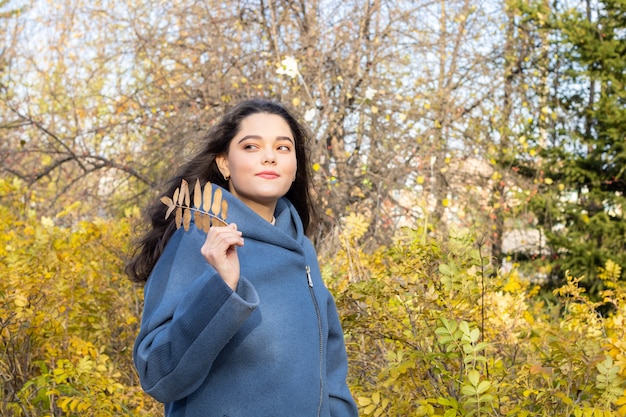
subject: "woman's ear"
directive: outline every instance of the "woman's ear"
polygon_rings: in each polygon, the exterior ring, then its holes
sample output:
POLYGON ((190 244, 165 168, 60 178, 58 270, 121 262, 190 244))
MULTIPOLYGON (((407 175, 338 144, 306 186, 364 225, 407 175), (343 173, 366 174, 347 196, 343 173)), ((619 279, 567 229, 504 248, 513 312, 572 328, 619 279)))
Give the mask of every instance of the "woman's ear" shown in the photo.
POLYGON ((226 180, 230 179, 230 173, 227 156, 228 155, 222 154, 215 156, 216 165, 217 163, 218 168, 223 176, 226 180))

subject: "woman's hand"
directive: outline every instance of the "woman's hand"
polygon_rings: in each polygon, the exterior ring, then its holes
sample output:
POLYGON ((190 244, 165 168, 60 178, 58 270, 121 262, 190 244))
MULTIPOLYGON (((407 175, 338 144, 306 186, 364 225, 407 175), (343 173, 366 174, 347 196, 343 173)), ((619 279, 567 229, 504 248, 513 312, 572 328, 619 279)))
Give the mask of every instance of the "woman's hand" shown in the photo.
POLYGON ((211 227, 208 233, 204 244, 201 249, 201 253, 207 261, 218 273, 225 282, 231 289, 236 290, 240 274, 240 265, 236 249, 236 247, 244 244, 241 232, 237 230, 237 226, 234 223, 224 227, 211 227))

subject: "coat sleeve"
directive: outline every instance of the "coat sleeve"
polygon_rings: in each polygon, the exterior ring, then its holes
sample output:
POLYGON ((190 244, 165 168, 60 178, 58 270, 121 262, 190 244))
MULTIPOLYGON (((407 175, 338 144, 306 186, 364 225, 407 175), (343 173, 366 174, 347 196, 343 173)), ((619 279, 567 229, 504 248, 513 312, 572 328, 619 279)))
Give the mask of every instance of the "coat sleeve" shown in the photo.
POLYGON ((327 347, 327 375, 331 416, 334 417, 358 417, 358 412, 357 407, 351 394, 348 386, 346 380, 348 368, 348 362, 343 333, 334 300, 329 294, 327 305, 327 314, 329 325, 329 331, 327 347))
POLYGON ((166 403, 175 401, 190 395, 200 386, 209 373, 216 357, 258 305, 258 296, 254 288, 245 278, 241 277, 236 292, 232 291, 199 253, 206 235, 192 224, 188 232, 180 229, 172 236, 151 275, 144 290, 144 307, 140 330, 134 346, 133 357, 143 389, 157 400, 166 403))

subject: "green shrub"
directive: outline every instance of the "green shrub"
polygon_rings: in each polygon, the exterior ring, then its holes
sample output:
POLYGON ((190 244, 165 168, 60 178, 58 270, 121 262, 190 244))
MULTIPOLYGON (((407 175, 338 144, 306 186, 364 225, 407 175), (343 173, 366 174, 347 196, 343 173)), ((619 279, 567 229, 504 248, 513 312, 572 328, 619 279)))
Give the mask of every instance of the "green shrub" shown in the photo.
POLYGON ((626 319, 625 287, 618 280, 620 270, 610 262, 601 273, 605 282, 604 302, 614 306, 612 316, 602 317, 597 313, 599 305, 588 301, 576 279, 569 277, 568 284, 554 292, 559 304, 549 305, 537 298, 538 288, 520 278, 516 271, 493 271, 480 246, 467 234, 451 235, 445 244, 431 241, 418 231, 408 230, 389 248, 381 248, 373 254, 364 254, 358 248, 358 228, 346 227, 341 235, 342 251, 324 262, 324 275, 336 297, 344 325, 351 364, 351 383, 363 416, 626 416, 626 319))

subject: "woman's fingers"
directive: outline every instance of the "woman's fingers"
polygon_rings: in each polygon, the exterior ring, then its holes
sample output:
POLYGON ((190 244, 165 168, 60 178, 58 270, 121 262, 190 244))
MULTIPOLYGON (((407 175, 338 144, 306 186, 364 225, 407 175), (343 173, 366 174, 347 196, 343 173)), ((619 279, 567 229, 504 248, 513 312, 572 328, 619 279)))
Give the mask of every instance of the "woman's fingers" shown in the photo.
POLYGON ((225 227, 213 227, 209 229, 205 243, 204 248, 217 251, 218 252, 226 251, 227 247, 232 245, 239 246, 243 245, 242 233, 238 231, 235 224, 231 224, 225 227))
POLYGON ((243 241, 242 234, 237 228, 236 224, 231 224, 225 227, 214 227, 210 228, 204 244, 201 249, 201 253, 210 265, 212 265, 228 285, 235 289, 238 282, 240 268, 236 250, 236 246, 243 246, 243 241))

